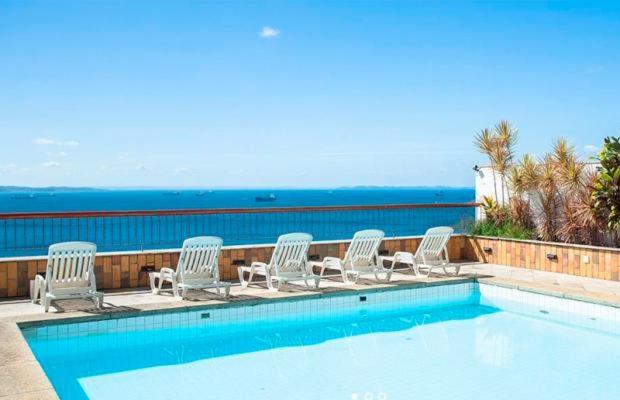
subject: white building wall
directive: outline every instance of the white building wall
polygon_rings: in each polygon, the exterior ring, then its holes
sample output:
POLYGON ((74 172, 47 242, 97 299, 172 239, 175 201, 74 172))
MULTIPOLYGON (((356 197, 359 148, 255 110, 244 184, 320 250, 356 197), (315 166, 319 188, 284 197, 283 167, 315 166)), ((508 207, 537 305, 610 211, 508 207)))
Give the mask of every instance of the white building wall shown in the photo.
MULTIPOLYGON (((495 199, 500 205, 502 202, 502 181, 501 176, 497 173, 490 167, 479 167, 478 171, 475 171, 475 196, 476 202, 482 202, 484 197, 489 197, 495 199)), ((479 206, 476 210, 476 219, 478 220, 483 217, 483 211, 479 206)), ((508 200, 508 191, 506 185, 504 185, 504 198, 507 203, 508 200)))
MULTIPOLYGON (((478 171, 474 171, 475 177, 475 189, 476 201, 481 203, 485 196, 495 199, 500 204, 502 204, 502 181, 499 174, 495 172, 495 179, 492 167, 479 167, 478 171)), ((530 204, 535 215, 537 215, 539 207, 536 201, 532 201, 530 204)), ((476 220, 483 218, 483 211, 479 206, 476 211, 476 220)), ((600 164, 588 163, 585 168, 593 170, 600 164)), ((508 188, 504 186, 504 198, 507 205, 508 202, 508 188)), ((534 200, 535 196, 530 197, 534 200)))

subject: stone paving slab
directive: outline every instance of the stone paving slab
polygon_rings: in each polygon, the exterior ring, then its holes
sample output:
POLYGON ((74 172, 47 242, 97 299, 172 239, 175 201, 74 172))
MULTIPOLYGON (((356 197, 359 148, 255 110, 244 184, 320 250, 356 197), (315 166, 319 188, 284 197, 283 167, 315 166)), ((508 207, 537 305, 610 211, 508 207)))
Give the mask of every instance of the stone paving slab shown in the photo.
POLYGON ((572 299, 583 301, 599 303, 616 307, 620 307, 620 282, 595 279, 557 273, 519 268, 489 264, 471 264, 462 266, 462 272, 478 278, 480 282, 516 287, 522 290, 530 290, 572 299))

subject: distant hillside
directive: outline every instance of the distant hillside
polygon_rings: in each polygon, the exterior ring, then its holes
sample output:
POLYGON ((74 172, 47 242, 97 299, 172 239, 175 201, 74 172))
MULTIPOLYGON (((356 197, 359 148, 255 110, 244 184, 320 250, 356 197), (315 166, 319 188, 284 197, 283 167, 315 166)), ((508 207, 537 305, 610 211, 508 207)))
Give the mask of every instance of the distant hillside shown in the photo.
POLYGON ((11 186, 0 186, 0 192, 56 192, 79 191, 103 191, 104 189, 91 188, 87 187, 65 187, 61 186, 41 187, 33 187, 11 186))
POLYGON ((463 187, 441 186, 353 186, 349 187, 339 187, 335 190, 464 190, 469 189, 473 190, 473 187, 463 187))

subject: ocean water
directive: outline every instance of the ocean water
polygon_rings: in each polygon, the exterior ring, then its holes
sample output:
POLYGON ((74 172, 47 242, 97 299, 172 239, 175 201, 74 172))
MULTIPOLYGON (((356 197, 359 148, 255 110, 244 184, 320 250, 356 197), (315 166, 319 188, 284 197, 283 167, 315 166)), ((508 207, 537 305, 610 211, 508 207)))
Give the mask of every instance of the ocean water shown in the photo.
MULTIPOLYGON (((350 238, 359 229, 383 229, 388 237, 423 234, 430 227, 442 225, 453 226, 457 232, 466 231, 474 217, 474 208, 433 208, 380 210, 242 213, 225 212, 213 214, 156 216, 91 217, 83 218, 36 218, 0 219, 0 256, 14 256, 44 254, 51 243, 79 240, 97 243, 99 251, 139 250, 180 247, 184 239, 192 236, 211 235, 223 237, 225 245, 275 243, 279 235, 291 232, 308 232, 317 240, 338 240, 350 238)), ((256 190, 172 191, 168 190, 76 191, 45 193, 0 193, 1 212, 100 211, 251 208, 279 207, 440 203, 460 203, 473 201, 474 189, 384 189, 348 190, 256 190), (266 197, 274 194, 276 201, 258 202, 255 197, 266 197)))
POLYGON ((0 192, 0 212, 102 211, 121 210, 151 210, 278 207, 311 206, 362 205, 423 203, 453 203, 473 201, 475 197, 474 188, 437 189, 433 188, 411 189, 379 189, 297 189, 279 190, 263 189, 233 190, 120 190, 55 191, 51 192, 38 191, 0 192), (254 199, 271 195, 276 195, 276 202, 258 202, 254 199))
POLYGON ((387 294, 368 294, 368 302, 360 303, 357 295, 339 299, 294 302, 241 308, 216 318, 227 310, 210 310, 210 319, 192 319, 190 313, 144 317, 131 321, 113 320, 76 326, 52 326, 41 336, 25 331, 29 345, 62 399, 163 399, 200 397, 217 399, 382 400, 432 399, 441 400, 466 399, 488 400, 505 399, 572 400, 617 398, 616 366, 620 356, 620 336, 548 320, 544 315, 530 317, 507 310, 481 305, 468 285, 452 285, 443 288, 400 290, 387 294))

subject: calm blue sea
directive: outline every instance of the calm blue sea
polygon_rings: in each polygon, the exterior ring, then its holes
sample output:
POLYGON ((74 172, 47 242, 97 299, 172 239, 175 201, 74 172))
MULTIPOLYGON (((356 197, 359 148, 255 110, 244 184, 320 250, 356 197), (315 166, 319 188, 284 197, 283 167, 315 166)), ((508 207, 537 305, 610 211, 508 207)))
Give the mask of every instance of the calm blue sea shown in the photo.
POLYGON ((245 190, 115 190, 33 192, 0 192, 0 212, 59 211, 91 211, 136 210, 190 209, 310 206, 348 205, 402 204, 415 203, 449 203, 473 201, 475 197, 474 188, 437 189, 426 188, 422 189, 329 189, 245 190), (277 199, 272 202, 256 202, 255 197, 266 197, 272 193, 277 199))
MULTIPOLYGON (((67 218, 38 218, 0 219, 0 256, 12 256, 46 254, 49 244, 77 240, 95 242, 100 251, 138 250, 180 247, 184 239, 192 236, 211 235, 223 237, 225 245, 274 243, 279 235, 291 232, 308 232, 317 240, 337 240, 350 238, 358 229, 381 229, 389 236, 406 236, 423 234, 429 227, 443 225, 453 226, 457 232, 465 231, 474 218, 474 208, 453 208, 412 209, 244 213, 228 213, 188 215, 67 218)), ((99 211, 247 208, 270 207, 401 204, 422 203, 459 203, 473 201, 474 189, 342 189, 338 190, 219 190, 209 191, 187 190, 121 190, 0 193, 0 212, 99 211), (258 202, 255 198, 275 196, 275 201, 258 202)))

